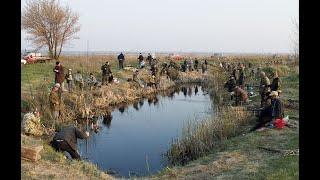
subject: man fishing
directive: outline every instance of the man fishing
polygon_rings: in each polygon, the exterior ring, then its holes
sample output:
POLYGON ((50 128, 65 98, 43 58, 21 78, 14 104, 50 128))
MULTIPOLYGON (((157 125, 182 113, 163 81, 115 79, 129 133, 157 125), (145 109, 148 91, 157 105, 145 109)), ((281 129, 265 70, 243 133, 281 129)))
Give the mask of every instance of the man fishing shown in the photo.
POLYGON ((73 125, 62 128, 59 132, 58 131, 55 135, 52 141, 51 142, 52 147, 57 151, 62 151, 62 152, 66 151, 70 154, 73 159, 77 159, 79 160, 81 159, 79 154, 77 150, 77 138, 82 139, 87 139, 89 136, 89 131, 83 132, 73 125))
POLYGON ((232 101, 233 97, 233 90, 236 86, 236 82, 234 78, 234 76, 230 76, 229 80, 225 83, 224 88, 227 88, 227 90, 230 94, 231 98, 232 101))
POLYGON ((244 90, 242 89, 238 86, 237 85, 234 89, 235 101, 235 105, 238 106, 239 104, 242 105, 242 103, 247 103, 249 99, 248 98, 248 93, 244 90))

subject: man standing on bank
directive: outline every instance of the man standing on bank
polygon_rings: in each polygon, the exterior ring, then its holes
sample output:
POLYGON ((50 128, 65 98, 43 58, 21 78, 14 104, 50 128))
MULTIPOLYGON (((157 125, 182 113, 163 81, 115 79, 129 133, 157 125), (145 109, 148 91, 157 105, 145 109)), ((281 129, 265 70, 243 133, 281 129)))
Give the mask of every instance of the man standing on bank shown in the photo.
POLYGON ((119 67, 119 69, 123 69, 124 68, 124 64, 125 58, 122 52, 118 55, 119 67))
POLYGON ((109 62, 107 62, 101 67, 102 73, 102 85, 106 85, 108 84, 109 76, 112 72, 111 71, 110 67, 109 62))
POLYGON ((59 60, 58 62, 57 60, 55 68, 53 70, 55 73, 55 83, 59 83, 61 86, 62 91, 66 91, 64 87, 64 81, 65 77, 64 73, 64 69, 61 64, 59 60))

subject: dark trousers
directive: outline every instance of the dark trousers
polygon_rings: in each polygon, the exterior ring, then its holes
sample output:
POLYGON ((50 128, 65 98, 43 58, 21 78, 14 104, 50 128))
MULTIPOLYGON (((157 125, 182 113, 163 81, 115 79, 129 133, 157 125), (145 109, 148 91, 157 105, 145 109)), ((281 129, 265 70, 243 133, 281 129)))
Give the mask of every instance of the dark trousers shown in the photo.
POLYGON ((123 60, 119 60, 119 69, 123 69, 124 67, 124 65, 123 60))
POLYGON ((57 151, 63 152, 66 151, 70 154, 73 159, 80 159, 80 154, 79 156, 78 152, 71 148, 71 147, 67 142, 63 140, 64 141, 59 141, 53 140, 51 143, 52 147, 57 151))
POLYGON ((102 85, 108 84, 108 80, 109 76, 108 74, 103 74, 102 77, 102 85))
POLYGON ((266 93, 262 93, 260 94, 261 96, 261 102, 260 107, 263 107, 264 102, 266 102, 266 93))
POLYGON ((260 110, 258 122, 250 131, 253 131, 262 127, 267 123, 271 122, 272 121, 271 112, 271 108, 267 108, 263 109, 261 112, 260 110))

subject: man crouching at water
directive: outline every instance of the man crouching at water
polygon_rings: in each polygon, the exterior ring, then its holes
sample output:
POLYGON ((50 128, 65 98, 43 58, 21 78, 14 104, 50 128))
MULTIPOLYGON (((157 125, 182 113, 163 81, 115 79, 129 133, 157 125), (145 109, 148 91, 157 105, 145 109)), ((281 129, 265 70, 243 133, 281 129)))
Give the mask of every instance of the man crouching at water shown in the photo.
POLYGON ((85 133, 81 131, 76 127, 72 125, 63 128, 58 132, 55 135, 52 141, 51 140, 51 145, 58 151, 66 151, 70 154, 73 159, 80 159, 80 156, 77 150, 77 138, 84 139, 88 138, 89 137, 89 133, 87 130, 85 133))

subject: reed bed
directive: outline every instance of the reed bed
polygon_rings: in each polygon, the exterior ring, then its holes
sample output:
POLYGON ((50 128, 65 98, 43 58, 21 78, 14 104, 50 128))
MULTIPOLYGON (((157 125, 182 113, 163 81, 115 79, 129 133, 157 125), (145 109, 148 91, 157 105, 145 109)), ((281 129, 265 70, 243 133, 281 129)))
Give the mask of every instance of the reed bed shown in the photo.
POLYGON ((171 165, 183 165, 188 162, 203 156, 207 154, 221 141, 227 138, 237 135, 241 131, 240 127, 248 123, 251 119, 250 114, 241 107, 225 107, 217 109, 212 117, 199 122, 197 121, 188 121, 184 126, 182 132, 181 137, 172 140, 169 150, 164 154, 170 166, 171 165))

